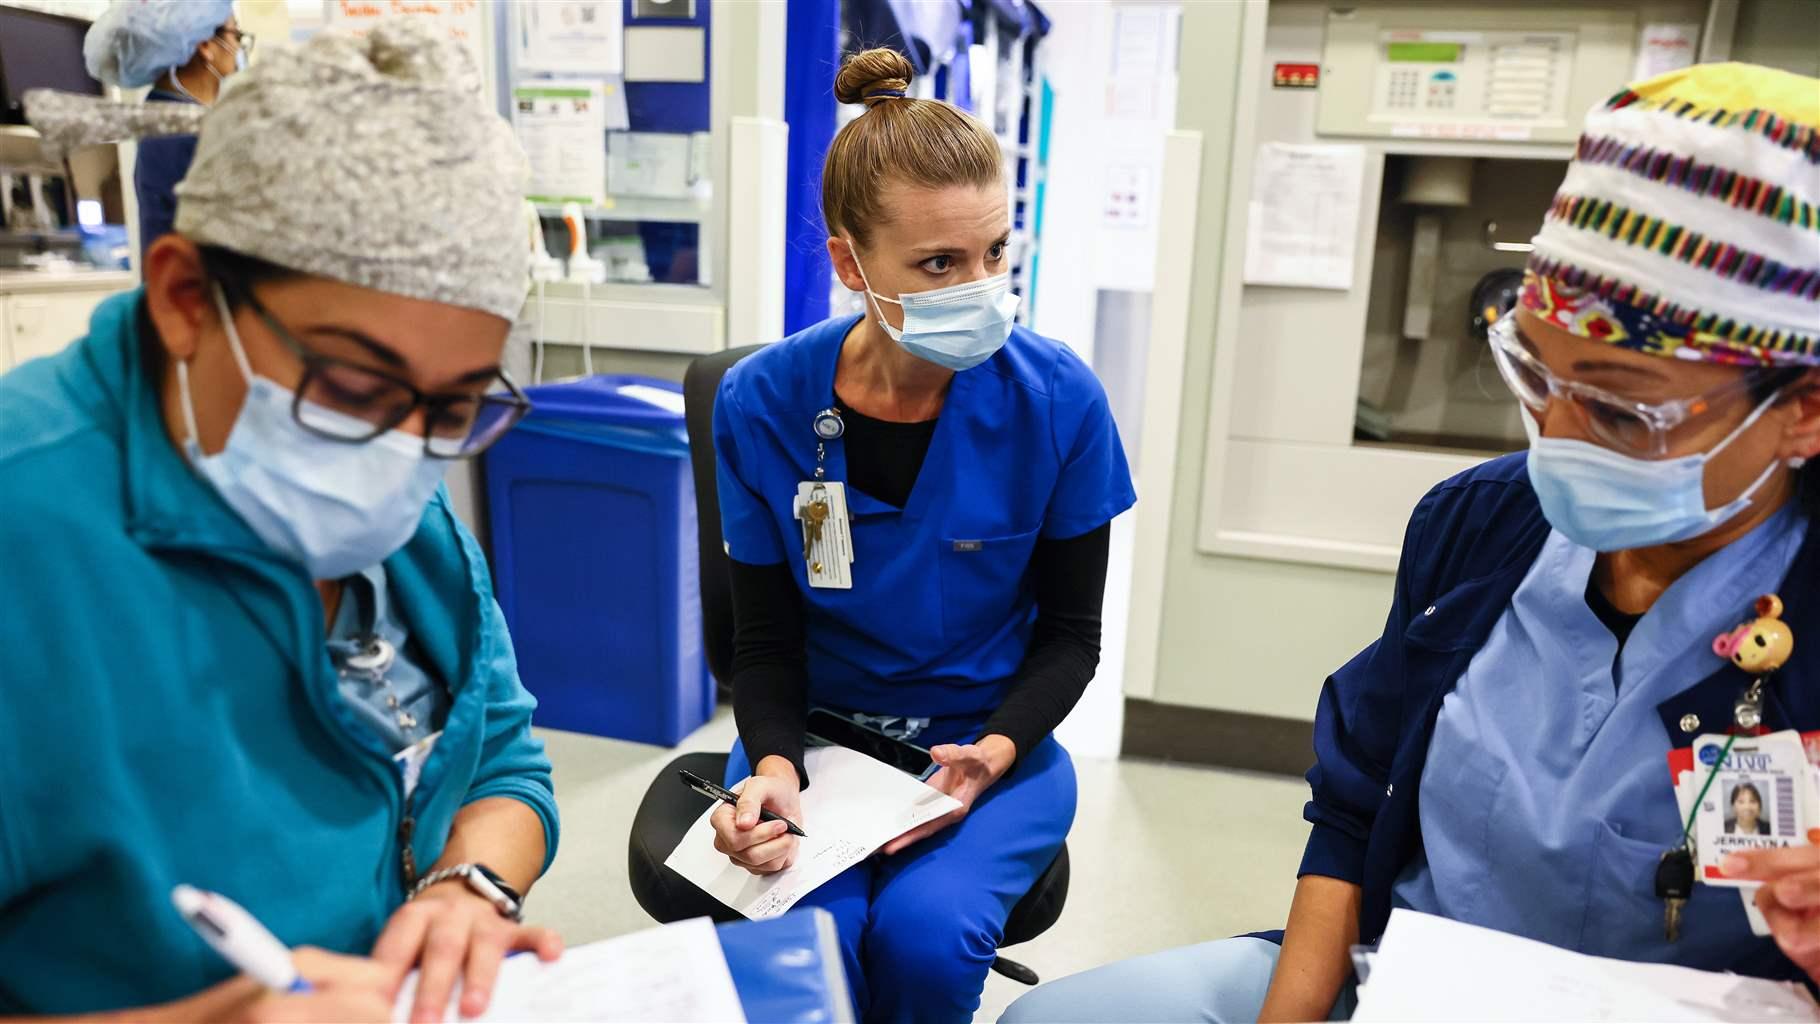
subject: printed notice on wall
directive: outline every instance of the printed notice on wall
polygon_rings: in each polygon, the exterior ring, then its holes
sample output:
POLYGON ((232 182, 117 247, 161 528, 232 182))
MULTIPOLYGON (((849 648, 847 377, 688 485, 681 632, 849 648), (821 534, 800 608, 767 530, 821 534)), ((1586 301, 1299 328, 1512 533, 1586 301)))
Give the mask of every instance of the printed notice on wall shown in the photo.
POLYGON ((1694 23, 1647 23, 1641 29, 1632 80, 1638 81, 1690 66, 1695 62, 1701 25, 1694 23))
POLYGON ((1348 290, 1353 283, 1366 151, 1358 145, 1305 145, 1266 143, 1259 148, 1248 214, 1244 276, 1245 284, 1348 290))
POLYGON ((620 75, 623 68, 623 12, 620 0, 538 0, 538 2, 514 4, 516 61, 519 70, 588 75, 620 75))
POLYGON ((605 206, 606 162, 605 83, 598 81, 565 80, 522 83, 513 90, 514 125, 532 167, 528 198, 535 202, 555 205, 572 201, 587 206, 605 206))

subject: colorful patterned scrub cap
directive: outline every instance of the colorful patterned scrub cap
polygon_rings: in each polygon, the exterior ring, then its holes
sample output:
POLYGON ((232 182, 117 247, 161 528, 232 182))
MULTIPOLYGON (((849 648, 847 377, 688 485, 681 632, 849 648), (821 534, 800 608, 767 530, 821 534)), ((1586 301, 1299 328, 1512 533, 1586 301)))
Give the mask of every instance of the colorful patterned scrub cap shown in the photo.
POLYGON ((277 48, 225 82, 219 99, 203 117, 194 163, 177 187, 177 233, 302 272, 395 294, 480 310, 514 321, 525 298, 529 258, 522 204, 529 166, 512 128, 483 98, 480 73, 465 49, 419 18, 397 17, 378 20, 362 35, 346 29, 325 29, 299 48, 277 48))
POLYGON ((1578 336, 1658 355, 1740 366, 1820 366, 1820 80, 1745 63, 1695 65, 1632 85, 1589 114, 1573 160, 1535 241, 1519 306, 1578 336))

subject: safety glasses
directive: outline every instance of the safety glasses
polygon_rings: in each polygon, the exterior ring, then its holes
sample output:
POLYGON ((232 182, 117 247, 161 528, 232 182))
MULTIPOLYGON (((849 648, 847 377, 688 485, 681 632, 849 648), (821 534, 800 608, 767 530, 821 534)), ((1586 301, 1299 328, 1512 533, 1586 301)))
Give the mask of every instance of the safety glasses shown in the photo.
POLYGON ((218 31, 218 35, 230 39, 236 47, 250 59, 256 43, 256 36, 252 33, 224 27, 218 31))
POLYGON ((1672 431, 1714 410, 1727 396, 1747 392, 1764 378, 1763 373, 1748 373, 1699 395, 1656 403, 1640 402, 1582 382, 1560 379, 1533 352, 1517 326, 1515 315, 1507 315, 1493 324, 1489 332, 1492 353, 1502 378, 1521 402, 1540 420, 1552 397, 1568 403, 1588 433, 1606 446, 1650 459, 1666 456, 1672 431))
POLYGON ((217 274, 226 292, 244 302, 275 337, 301 361, 305 371, 293 394, 292 413, 299 424, 316 435, 349 443, 366 443, 396 428, 421 408, 425 411, 425 454, 440 459, 471 458, 487 449, 526 416, 532 405, 520 388, 502 371, 470 392, 426 394, 409 382, 376 369, 316 352, 289 332, 248 290, 217 274))

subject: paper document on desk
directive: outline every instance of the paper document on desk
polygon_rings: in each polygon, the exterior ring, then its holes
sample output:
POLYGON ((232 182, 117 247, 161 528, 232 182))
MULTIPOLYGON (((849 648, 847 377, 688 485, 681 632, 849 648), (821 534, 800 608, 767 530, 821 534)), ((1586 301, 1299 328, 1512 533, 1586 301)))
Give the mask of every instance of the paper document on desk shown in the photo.
POLYGON ((869 756, 842 746, 810 748, 804 762, 812 784, 802 794, 804 838, 795 865, 780 873, 764 876, 751 874, 714 849, 714 830, 709 820, 717 804, 706 807, 664 864, 744 916, 756 920, 782 915, 809 893, 909 830, 961 807, 957 800, 869 756))
POLYGON ((1526 1021, 1549 1020, 1622 1021, 1820 1021, 1820 1007, 1802 986, 1669 965, 1623 961, 1585 955, 1524 938, 1408 910, 1394 910, 1371 965, 1369 979, 1360 990, 1354 1021, 1526 1021))
MULTIPOLYGON (((714 926, 706 917, 618 937, 567 950, 557 962, 547 964, 526 953, 507 958, 501 966, 488 1009, 479 1017, 463 1018, 458 1015, 459 985, 443 1019, 494 1022, 674 1022, 678 1024, 742 1024, 746 1019, 714 926)), ((419 976, 414 970, 406 979, 394 1006, 393 1021, 410 1021, 419 976)))

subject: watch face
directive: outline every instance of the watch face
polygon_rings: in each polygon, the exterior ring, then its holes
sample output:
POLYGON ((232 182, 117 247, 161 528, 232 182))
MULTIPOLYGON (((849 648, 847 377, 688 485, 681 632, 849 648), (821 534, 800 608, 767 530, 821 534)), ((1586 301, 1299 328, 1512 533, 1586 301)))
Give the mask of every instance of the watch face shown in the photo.
POLYGON ((481 864, 474 864, 473 867, 491 883, 512 900, 513 904, 522 904, 522 898, 519 893, 492 870, 481 864))

